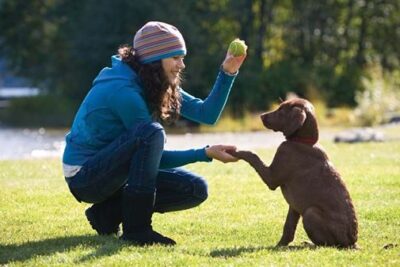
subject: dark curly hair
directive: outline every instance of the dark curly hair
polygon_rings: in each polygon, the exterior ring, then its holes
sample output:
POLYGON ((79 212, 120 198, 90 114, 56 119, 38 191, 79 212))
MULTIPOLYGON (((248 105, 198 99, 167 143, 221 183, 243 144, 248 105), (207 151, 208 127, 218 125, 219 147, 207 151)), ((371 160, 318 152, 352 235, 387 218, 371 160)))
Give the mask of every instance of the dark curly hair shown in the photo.
POLYGON ((126 45, 121 45, 118 50, 118 54, 123 62, 129 65, 138 75, 143 85, 145 99, 152 115, 155 120, 171 123, 177 120, 179 116, 181 105, 181 95, 179 91, 180 78, 178 84, 170 84, 170 83, 162 67, 161 60, 146 64, 141 64, 135 55, 133 47, 126 45))

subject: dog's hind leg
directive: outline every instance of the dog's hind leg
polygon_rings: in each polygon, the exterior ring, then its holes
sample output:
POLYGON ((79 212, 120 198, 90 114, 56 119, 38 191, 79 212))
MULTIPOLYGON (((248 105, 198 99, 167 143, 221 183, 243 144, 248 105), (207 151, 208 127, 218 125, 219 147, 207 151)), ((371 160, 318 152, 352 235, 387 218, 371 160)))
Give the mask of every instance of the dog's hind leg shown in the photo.
POLYGON ((330 231, 335 238, 335 242, 334 245, 338 247, 345 248, 352 248, 356 247, 354 245, 356 241, 352 232, 346 220, 343 218, 338 219, 336 218, 335 222, 330 222, 329 227, 330 231))
POLYGON ((300 214, 290 207, 289 208, 288 213, 286 219, 282 236, 280 240, 277 245, 278 246, 286 246, 295 239, 294 238, 294 237, 296 229, 300 216, 300 214))
POLYGON ((319 208, 315 207, 310 207, 305 210, 302 216, 303 216, 303 225, 306 232, 308 236, 314 244, 318 245, 327 246, 335 246, 336 241, 329 228, 329 222, 324 217, 322 212, 319 208))

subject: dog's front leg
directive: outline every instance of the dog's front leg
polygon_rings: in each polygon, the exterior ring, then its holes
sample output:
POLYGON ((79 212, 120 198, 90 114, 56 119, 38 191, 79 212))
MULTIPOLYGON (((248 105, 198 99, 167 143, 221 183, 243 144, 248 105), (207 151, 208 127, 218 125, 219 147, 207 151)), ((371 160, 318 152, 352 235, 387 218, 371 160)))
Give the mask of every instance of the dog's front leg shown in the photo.
POLYGON ((277 245, 278 246, 286 246, 295 239, 294 238, 294 237, 296 229, 300 216, 300 214, 298 213, 289 206, 289 208, 284 227, 282 236, 280 240, 277 245))
POLYGON ((269 167, 265 165, 262 161, 258 156, 258 155, 250 151, 245 151, 239 150, 241 151, 228 151, 229 153, 238 158, 244 160, 250 164, 256 171, 259 175, 263 181, 271 190, 275 190, 278 186, 278 185, 272 182, 271 176, 271 172, 269 167))

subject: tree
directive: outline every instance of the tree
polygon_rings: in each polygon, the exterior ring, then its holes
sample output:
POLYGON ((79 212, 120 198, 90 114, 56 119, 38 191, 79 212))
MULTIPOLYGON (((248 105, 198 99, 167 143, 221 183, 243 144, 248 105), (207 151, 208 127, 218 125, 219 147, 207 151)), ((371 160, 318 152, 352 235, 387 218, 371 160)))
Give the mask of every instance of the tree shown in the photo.
POLYGON ((263 110, 280 97, 284 98, 287 92, 292 91, 307 98, 310 88, 316 88, 330 105, 355 105, 355 93, 363 90, 362 77, 369 74, 365 70, 371 62, 377 62, 383 67, 383 71, 395 71, 400 65, 399 41, 400 37, 400 4, 398 0, 328 0, 324 2, 311 1, 275 0, 168 0, 147 1, 131 0, 84 0, 2 0, 0 4, 0 55, 5 58, 14 72, 31 80, 33 85, 43 88, 53 95, 66 98, 79 103, 90 88, 92 81, 101 68, 110 65, 110 56, 115 53, 120 44, 131 44, 134 33, 147 21, 160 20, 177 26, 184 35, 188 49, 184 87, 196 96, 206 97, 229 43, 237 37, 245 40, 249 47, 247 59, 238 77, 228 105, 234 115, 241 116, 245 110, 263 110))

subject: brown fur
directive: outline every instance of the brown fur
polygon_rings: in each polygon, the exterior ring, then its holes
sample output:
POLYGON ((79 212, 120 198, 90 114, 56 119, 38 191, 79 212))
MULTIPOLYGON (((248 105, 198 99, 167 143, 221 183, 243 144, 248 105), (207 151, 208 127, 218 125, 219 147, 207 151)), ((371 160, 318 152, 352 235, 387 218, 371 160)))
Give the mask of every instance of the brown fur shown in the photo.
POLYGON ((265 127, 277 131, 283 132, 287 140, 279 146, 270 166, 266 166, 257 155, 249 151, 232 151, 231 154, 246 161, 255 169, 262 179, 271 190, 280 187, 284 197, 289 205, 289 209, 281 238, 277 245, 285 246, 293 241, 298 220, 302 217, 305 231, 314 244, 318 245, 342 247, 356 247, 358 230, 356 214, 348 191, 340 175, 330 162, 326 154, 319 145, 315 145, 318 139, 318 128, 312 104, 306 100, 297 98, 283 102, 277 110, 261 115, 261 119, 265 127))

